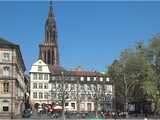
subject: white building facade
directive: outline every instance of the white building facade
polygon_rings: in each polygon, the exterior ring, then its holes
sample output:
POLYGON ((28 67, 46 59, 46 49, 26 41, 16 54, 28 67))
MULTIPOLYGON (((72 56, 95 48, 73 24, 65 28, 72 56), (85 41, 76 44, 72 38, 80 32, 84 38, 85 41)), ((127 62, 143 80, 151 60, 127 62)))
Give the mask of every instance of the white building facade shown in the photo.
POLYGON ((33 106, 36 103, 43 104, 41 103, 46 103, 46 104, 50 103, 50 94, 51 86, 49 82, 50 78, 50 72, 47 64, 45 64, 42 60, 38 60, 37 62, 32 65, 30 72, 30 98, 33 106))
POLYGON ((66 71, 66 74, 65 71, 63 75, 60 75, 62 74, 56 75, 52 74, 51 77, 51 101, 54 103, 60 103, 58 104, 62 105, 62 100, 64 97, 65 107, 72 108, 71 110, 74 111, 81 112, 79 111, 85 112, 104 111, 112 111, 113 109, 114 90, 113 86, 113 82, 104 74, 99 73, 95 72, 81 71, 66 71))

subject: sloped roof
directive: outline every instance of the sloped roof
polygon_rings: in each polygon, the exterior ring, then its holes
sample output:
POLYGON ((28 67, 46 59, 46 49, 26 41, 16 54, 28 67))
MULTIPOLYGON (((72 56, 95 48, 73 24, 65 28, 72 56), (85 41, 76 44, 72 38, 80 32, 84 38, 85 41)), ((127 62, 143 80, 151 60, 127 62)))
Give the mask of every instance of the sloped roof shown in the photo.
POLYGON ((0 45, 15 45, 13 46, 17 45, 13 43, 2 38, 0 38, 0 45))
POLYGON ((106 76, 106 74, 103 74, 99 72, 95 71, 90 71, 78 70, 74 70, 70 71, 72 70, 67 70, 60 66, 51 66, 49 67, 52 75, 60 75, 62 71, 64 74, 64 75, 69 76, 78 76, 91 77, 102 76, 106 76))
POLYGON ((45 62, 44 64, 44 61, 43 61, 40 59, 38 60, 33 64, 31 68, 30 73, 32 72, 32 73, 34 72, 39 73, 43 73, 41 72, 46 73, 50 73, 50 71, 48 66, 45 62), (42 70, 40 71, 38 70, 38 66, 42 66, 42 70))
POLYGON ((61 66, 55 65, 51 65, 53 66, 49 66, 49 68, 51 72, 52 75, 58 75, 62 73, 60 72, 65 72, 66 75, 67 72, 68 71, 61 66))

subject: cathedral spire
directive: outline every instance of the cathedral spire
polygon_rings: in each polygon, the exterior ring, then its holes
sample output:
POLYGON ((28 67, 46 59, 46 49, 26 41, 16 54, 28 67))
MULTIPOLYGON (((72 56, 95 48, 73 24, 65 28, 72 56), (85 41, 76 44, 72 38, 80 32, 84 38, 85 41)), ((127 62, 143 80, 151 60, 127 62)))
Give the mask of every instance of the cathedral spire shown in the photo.
POLYGON ((53 10, 52 5, 52 1, 53 0, 49 1, 49 8, 48 17, 53 17, 53 10))
POLYGON ((40 51, 39 55, 42 60, 47 64, 52 66, 53 65, 57 65, 55 66, 59 65, 59 55, 58 50, 57 37, 57 33, 56 24, 55 17, 53 12, 52 1, 49 1, 49 5, 48 16, 46 20, 45 27, 45 39, 43 44, 41 45, 40 46, 40 51))
POLYGON ((48 17, 46 21, 45 28, 45 43, 48 44, 56 44, 57 35, 56 30, 56 24, 54 15, 52 5, 52 1, 49 1, 49 6, 48 17))

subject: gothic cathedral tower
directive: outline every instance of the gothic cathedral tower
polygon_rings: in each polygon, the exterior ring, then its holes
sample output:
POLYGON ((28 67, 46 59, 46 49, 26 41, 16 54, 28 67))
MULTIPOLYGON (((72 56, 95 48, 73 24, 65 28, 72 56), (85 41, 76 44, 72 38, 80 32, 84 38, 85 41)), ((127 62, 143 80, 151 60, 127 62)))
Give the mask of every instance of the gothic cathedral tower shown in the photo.
POLYGON ((49 5, 48 17, 45 24, 45 39, 42 45, 41 43, 39 46, 40 51, 39 52, 39 58, 41 59, 47 64, 51 66, 59 66, 59 55, 58 50, 57 37, 57 33, 56 24, 55 17, 53 11, 52 4, 52 0, 51 2, 50 0, 49 5))

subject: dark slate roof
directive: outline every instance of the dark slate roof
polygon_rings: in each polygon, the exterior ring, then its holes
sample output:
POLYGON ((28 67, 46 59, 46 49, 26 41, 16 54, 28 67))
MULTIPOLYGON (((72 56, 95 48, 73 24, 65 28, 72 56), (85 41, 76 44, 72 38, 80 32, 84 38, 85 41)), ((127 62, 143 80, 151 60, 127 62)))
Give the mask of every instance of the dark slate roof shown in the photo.
POLYGON ((51 66, 53 65, 49 66, 49 68, 51 72, 51 74, 56 75, 62 74, 61 73, 62 71, 65 72, 66 75, 67 72, 68 71, 61 66, 55 65, 51 66))
POLYGON ((2 38, 0 38, 0 45, 17 45, 13 43, 6 40, 2 38))

